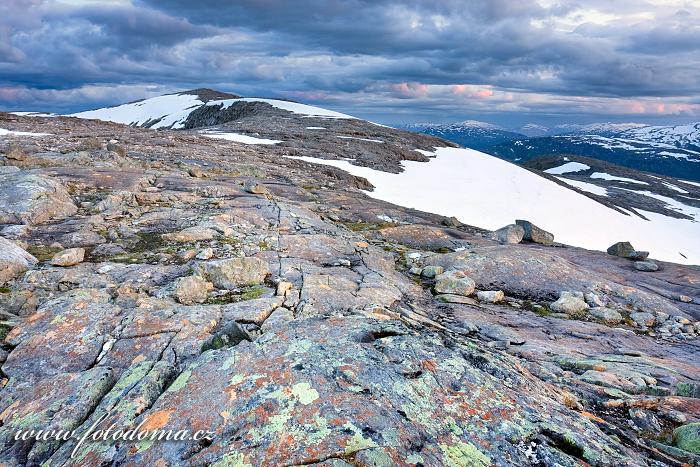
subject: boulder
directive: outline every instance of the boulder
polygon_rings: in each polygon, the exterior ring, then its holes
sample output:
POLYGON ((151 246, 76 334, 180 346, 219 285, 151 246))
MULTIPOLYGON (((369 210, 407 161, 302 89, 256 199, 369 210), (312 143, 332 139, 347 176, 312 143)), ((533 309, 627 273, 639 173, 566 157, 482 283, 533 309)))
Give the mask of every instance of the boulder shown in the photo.
POLYGON ((225 259, 200 263, 199 268, 202 275, 220 289, 234 289, 240 286, 261 284, 270 272, 267 263, 258 258, 252 257, 246 257, 242 258, 235 258, 225 259))
POLYGON ((440 266, 427 266, 421 270, 421 276, 425 277, 426 278, 434 278, 439 275, 443 273, 444 269, 440 266))
POLYGON ((523 227, 524 231, 523 239, 528 241, 545 245, 552 245, 554 241, 554 235, 538 227, 530 222, 526 220, 516 220, 516 225, 523 227))
POLYGON ((52 219, 61 219, 75 214, 77 209, 66 189, 59 183, 49 178, 21 171, 5 173, 0 173, 0 224, 40 224, 52 219))
POLYGON ((489 303, 498 303, 502 301, 505 296, 503 291, 498 290, 496 291, 477 291, 477 298, 481 301, 489 303))
POLYGON ((642 261, 647 259, 649 255, 649 252, 645 251, 635 251, 630 255, 629 259, 635 260, 642 261))
POLYGON ((673 441, 674 445, 681 449, 697 454, 700 454, 700 422, 696 422, 681 426, 677 428, 673 431, 673 441))
POLYGON ((630 258, 634 256, 635 250, 629 242, 625 241, 623 242, 618 242, 611 246, 607 249, 607 253, 610 255, 626 258, 630 258))
POLYGON ((524 236, 525 232, 524 228, 522 226, 515 224, 511 224, 509 225, 497 230, 492 233, 491 238, 503 244, 516 244, 521 242, 524 236))
POLYGON ((213 288, 213 284, 207 281, 203 278, 199 276, 188 276, 176 279, 173 295, 178 302, 185 305, 192 305, 198 303, 202 303, 207 299, 208 291, 213 288))
POLYGON ((80 263, 84 260, 85 250, 82 248, 69 248, 71 249, 66 249, 55 254, 51 260, 51 264, 55 266, 59 266, 64 267, 72 266, 80 263))
POLYGON ((658 265, 654 262, 650 261, 637 261, 635 262, 634 263, 634 268, 639 271, 648 272, 653 272, 658 270, 659 269, 658 265))
POLYGON ((594 307, 589 310, 589 314, 596 319, 606 324, 613 325, 619 324, 623 319, 622 315, 616 310, 605 307, 599 307, 594 307))
POLYGON ((8 281, 18 276, 34 266, 37 262, 36 258, 18 246, 13 242, 0 236, 0 287, 8 281))
POLYGON ((635 324, 646 327, 654 325, 656 321, 656 317, 654 314, 647 312, 635 312, 630 314, 630 317, 635 324))
POLYGON ((550 307, 552 311, 569 315, 577 316, 583 314, 589 310, 589 306, 583 298, 582 294, 566 291, 561 291, 559 299, 551 304, 550 307))
POLYGON ((436 278, 435 291, 440 294, 451 294, 467 296, 471 295, 475 289, 475 282, 470 278, 460 271, 448 271, 437 276, 436 278))

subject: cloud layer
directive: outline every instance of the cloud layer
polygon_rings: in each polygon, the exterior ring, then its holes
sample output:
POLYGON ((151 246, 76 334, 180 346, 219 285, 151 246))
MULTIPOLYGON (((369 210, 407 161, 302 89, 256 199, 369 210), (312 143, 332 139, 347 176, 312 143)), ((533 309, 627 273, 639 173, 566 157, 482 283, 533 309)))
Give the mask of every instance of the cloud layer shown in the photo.
POLYGON ((694 0, 401 0, 309 0, 292 2, 279 0, 240 0, 233 2, 210 0, 4 0, 0 6, 0 109, 75 110, 158 94, 167 91, 207 86, 244 94, 294 98, 391 123, 429 119, 441 121, 478 117, 494 120, 649 119, 691 120, 700 117, 700 5, 694 0))

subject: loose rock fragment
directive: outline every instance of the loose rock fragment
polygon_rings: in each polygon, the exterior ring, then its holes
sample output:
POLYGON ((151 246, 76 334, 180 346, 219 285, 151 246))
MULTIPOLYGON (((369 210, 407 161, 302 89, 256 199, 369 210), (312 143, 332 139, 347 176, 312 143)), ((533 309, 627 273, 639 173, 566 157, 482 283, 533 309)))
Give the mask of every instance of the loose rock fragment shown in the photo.
POLYGON ((491 303, 498 303, 503 300, 505 295, 503 291, 497 290, 499 291, 477 291, 477 298, 481 301, 491 303))
POLYGON ((84 260, 85 250, 82 248, 71 248, 62 251, 53 256, 51 260, 51 264, 55 266, 59 266, 66 267, 75 265, 80 263, 84 260))
POLYGON ((475 289, 475 282, 460 271, 449 271, 437 276, 434 288, 437 293, 444 294, 453 294, 467 296, 471 295, 475 289))
POLYGON ((635 252, 634 248, 630 242, 624 241, 626 242, 618 242, 611 246, 607 249, 607 253, 610 255, 626 258, 632 258, 635 252))
POLYGON ((244 258, 234 258, 211 261, 199 264, 199 268, 203 276, 212 282, 214 286, 220 289, 233 289, 243 285, 256 285, 261 284, 270 273, 267 263, 260 259, 255 257, 246 257, 244 258))
POLYGON ((198 303, 202 303, 207 299, 208 293, 213 288, 213 284, 207 281, 200 276, 188 276, 176 279, 173 295, 177 301, 185 305, 190 305, 198 303))
POLYGON ((516 244, 521 242, 525 234, 525 229, 520 225, 515 224, 511 224, 495 231, 492 234, 492 238, 497 241, 503 244, 516 244))
POLYGON ((562 291, 559 299, 551 304, 550 307, 553 311, 569 315, 578 316, 588 311, 590 307, 584 300, 582 294, 566 291, 562 291))

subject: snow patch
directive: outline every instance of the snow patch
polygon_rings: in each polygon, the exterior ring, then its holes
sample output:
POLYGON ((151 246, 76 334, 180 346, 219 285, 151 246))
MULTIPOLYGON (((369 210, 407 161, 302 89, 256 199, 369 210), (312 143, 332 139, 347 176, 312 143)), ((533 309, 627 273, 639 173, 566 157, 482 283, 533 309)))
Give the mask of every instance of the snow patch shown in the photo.
POLYGON ((209 138, 222 139, 236 142, 244 144, 249 144, 268 145, 277 144, 284 141, 279 140, 267 139, 263 138, 259 138, 237 133, 216 133, 212 132, 210 133, 202 133, 202 135, 209 138))
POLYGON ((403 173, 393 174, 353 165, 347 161, 317 159, 309 157, 292 157, 304 161, 338 167, 354 175, 366 178, 376 189, 367 195, 381 200, 445 216, 453 216, 470 225, 493 230, 512 223, 516 219, 527 219, 554 234, 557 241, 590 249, 603 251, 616 242, 628 239, 637 249, 651 251, 653 258, 687 264, 700 264, 700 243, 693 239, 700 238, 700 223, 641 211, 649 220, 623 214, 579 193, 513 164, 474 150, 459 148, 437 148, 434 152, 420 151, 434 157, 429 162, 403 161, 403 173))
POLYGON ((602 179, 612 181, 621 181, 634 183, 639 184, 648 185, 648 183, 646 182, 628 178, 615 176, 604 172, 596 172, 592 174, 591 173, 590 178, 597 179, 602 179))
POLYGON ((46 136, 50 136, 53 134, 47 133, 37 133, 17 131, 9 130, 0 128, 0 136, 30 136, 35 137, 46 136))
POLYGON ((90 119, 95 119, 130 125, 139 126, 157 121, 149 128, 181 128, 190 112, 204 104, 196 95, 186 94, 171 94, 152 98, 132 103, 125 104, 118 106, 76 113, 68 116, 90 119))
POLYGON ((568 179, 561 177, 557 177, 558 179, 567 184, 575 187, 579 189, 593 194, 607 197, 608 193, 606 189, 597 185, 581 181, 568 179))
POLYGON ((563 165, 545 170, 544 172, 555 175, 559 175, 567 173, 574 172, 589 170, 590 168, 588 165, 576 162, 568 162, 563 165))
POLYGON ((337 135, 336 138, 347 139, 358 140, 362 141, 378 143, 384 143, 384 141, 383 140, 373 139, 364 138, 348 136, 341 136, 337 135))

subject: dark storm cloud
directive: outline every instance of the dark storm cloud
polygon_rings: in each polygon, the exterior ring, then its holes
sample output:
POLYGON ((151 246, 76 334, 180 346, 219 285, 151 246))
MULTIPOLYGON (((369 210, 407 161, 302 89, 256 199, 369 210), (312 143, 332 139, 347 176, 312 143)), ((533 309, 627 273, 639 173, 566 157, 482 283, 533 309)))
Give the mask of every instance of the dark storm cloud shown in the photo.
POLYGON ((0 7, 0 108, 31 103, 50 105, 62 109, 71 105, 66 96, 82 100, 72 107, 114 102, 116 86, 128 86, 149 93, 207 85, 251 95, 278 95, 334 104, 349 111, 357 107, 390 113, 409 104, 427 112, 430 108, 458 115, 460 107, 543 111, 590 101, 592 108, 606 111, 600 99, 611 99, 622 113, 627 108, 645 112, 660 98, 676 113, 696 111, 700 85, 700 9, 690 1, 670 0, 664 4, 641 0, 488 0, 344 0, 241 0, 235 1, 191 0, 5 0, 0 7))

